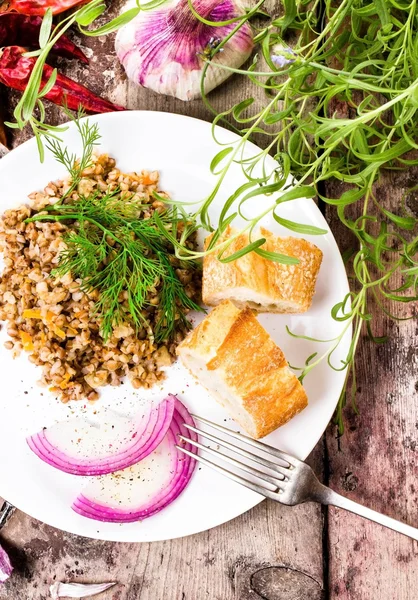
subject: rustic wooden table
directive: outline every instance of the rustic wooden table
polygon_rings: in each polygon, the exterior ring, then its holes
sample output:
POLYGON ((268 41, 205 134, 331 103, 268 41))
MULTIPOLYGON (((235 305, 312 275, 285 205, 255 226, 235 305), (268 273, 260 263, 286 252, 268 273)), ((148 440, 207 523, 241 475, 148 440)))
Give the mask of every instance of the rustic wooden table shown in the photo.
MULTIPOLYGON (((120 585, 98 597, 107 600, 416 600, 418 581, 418 544, 411 540, 338 509, 328 509, 312 504, 291 508, 265 501, 249 512, 218 528, 187 538, 152 544, 123 544, 95 541, 60 532, 17 511, 2 533, 2 542, 9 552, 16 570, 9 582, 0 588, 0 600, 43 600, 49 598, 49 586, 56 580, 84 582, 118 581, 120 585)), ((347 426, 345 436, 338 442, 331 424, 311 455, 310 462, 326 483, 339 492, 399 519, 418 525, 418 368, 418 329, 416 320, 391 322, 380 316, 377 323, 379 333, 390 332, 390 341, 378 347, 365 337, 361 340, 358 355, 358 401, 360 416, 347 409, 347 426)), ((128 83, 115 57, 112 38, 83 40, 82 44, 91 58, 90 68, 65 62, 65 72, 107 98, 131 108, 175 112, 210 120, 211 116, 199 101, 186 103, 157 95, 128 83)), ((417 183, 412 173, 404 173, 382 182, 377 191, 396 212, 403 190, 417 183)), ((215 106, 224 108, 238 101, 246 93, 244 82, 233 78, 211 95, 215 106)), ((326 216, 342 251, 353 243, 331 209, 327 209, 326 216)), ((11 113, 19 96, 2 92, 6 112, 11 113)), ((48 110, 49 122, 58 123, 63 117, 55 106, 48 110)), ((11 145, 16 146, 29 136, 26 132, 14 134, 11 145)), ((418 198, 408 197, 409 208, 418 213, 418 198)), ((117 13, 119 1, 113 2, 112 12, 117 13)), ((333 198, 338 190, 329 190, 333 198)))

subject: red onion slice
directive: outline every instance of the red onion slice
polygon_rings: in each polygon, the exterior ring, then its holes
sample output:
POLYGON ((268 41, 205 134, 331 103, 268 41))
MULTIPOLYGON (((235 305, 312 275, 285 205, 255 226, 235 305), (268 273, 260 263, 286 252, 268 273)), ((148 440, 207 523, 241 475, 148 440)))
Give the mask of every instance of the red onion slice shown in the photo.
MULTIPOLYGON (((194 421, 185 407, 176 399, 172 422, 165 438, 155 450, 139 463, 124 470, 95 479, 74 502, 73 509, 80 515, 99 521, 122 523, 129 523, 145 519, 157 513, 174 501, 182 492, 190 481, 197 462, 174 447, 180 443, 178 436, 183 435, 197 439, 197 435, 187 430, 184 424, 194 425, 194 421)), ((191 444, 184 444, 188 450, 192 450, 191 444)))
POLYGON ((72 419, 55 425, 27 438, 28 445, 36 455, 48 464, 64 472, 80 476, 93 475, 102 475, 125 469, 140 461, 157 448, 164 438, 172 422, 176 398, 170 394, 158 406, 154 407, 147 413, 134 418, 127 418, 109 414, 106 420, 98 425, 92 424, 86 419, 72 419))

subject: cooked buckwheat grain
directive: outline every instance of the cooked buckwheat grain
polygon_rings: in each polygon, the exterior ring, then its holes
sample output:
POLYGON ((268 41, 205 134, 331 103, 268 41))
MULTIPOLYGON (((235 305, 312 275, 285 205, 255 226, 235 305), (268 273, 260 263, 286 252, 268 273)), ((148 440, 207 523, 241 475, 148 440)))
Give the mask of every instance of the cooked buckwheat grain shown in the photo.
MULTIPOLYGON (((126 375, 134 388, 150 387, 165 376, 160 367, 169 366, 174 360, 176 347, 187 332, 179 321, 174 341, 160 345, 154 342, 153 331, 158 315, 159 294, 158 285, 153 292, 146 310, 147 326, 136 332, 128 323, 115 327, 112 335, 105 343, 100 333, 100 319, 94 315, 94 306, 98 296, 97 290, 87 294, 80 290, 81 281, 68 274, 60 278, 53 276, 51 272, 58 264, 60 252, 66 247, 62 236, 70 227, 59 222, 23 222, 29 217, 57 201, 69 187, 69 182, 58 181, 47 185, 43 192, 34 192, 29 197, 29 205, 6 211, 0 221, 0 249, 3 253, 4 270, 0 279, 0 320, 7 321, 7 332, 11 339, 4 344, 17 357, 22 350, 28 351, 31 362, 42 367, 41 384, 47 386, 65 402, 74 399, 96 400, 98 396, 97 388, 107 385, 118 386, 126 375)), ((145 218, 163 207, 162 203, 153 199, 152 192, 158 189, 158 172, 148 172, 124 174, 117 169, 114 159, 101 155, 95 158, 92 167, 85 170, 73 197, 99 190, 104 192, 117 189, 137 194, 148 207, 141 216, 145 218)), ((178 276, 190 297, 198 301, 200 290, 200 274, 193 269, 181 268, 179 264, 174 264, 178 276)))

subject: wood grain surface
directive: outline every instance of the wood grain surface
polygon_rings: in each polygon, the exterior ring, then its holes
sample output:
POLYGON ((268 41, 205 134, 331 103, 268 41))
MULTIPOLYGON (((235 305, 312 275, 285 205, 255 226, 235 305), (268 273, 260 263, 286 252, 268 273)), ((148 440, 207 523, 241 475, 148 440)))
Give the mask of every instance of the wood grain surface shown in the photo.
MULTIPOLYGON (((203 533, 178 540, 148 544, 123 544, 96 541, 64 533, 41 523, 21 513, 15 513, 2 534, 2 543, 9 552, 17 571, 0 592, 0 600, 47 600, 49 587, 55 580, 85 582, 117 581, 119 585, 98 597, 102 600, 273 600, 285 598, 289 600, 321 600, 323 596, 322 536, 323 532, 322 511, 318 505, 306 505, 293 509, 266 501, 247 513, 227 524, 203 533)), ((320 469, 322 454, 320 447, 312 458, 314 468, 320 469)))
MULTIPOLYGON (((361 414, 357 417, 349 408, 346 412, 347 424, 345 435, 338 444, 332 428, 328 429, 326 437, 327 472, 329 485, 337 491, 388 515, 418 527, 418 337, 417 306, 403 306, 399 303, 386 306, 400 318, 412 315, 412 319, 405 321, 391 321, 375 305, 370 308, 378 316, 375 320, 375 335, 390 335, 386 344, 376 345, 364 335, 358 350, 358 382, 357 399, 361 414)), ((335 600, 414 600, 418 597, 418 543, 338 509, 330 508, 327 521, 329 569, 329 598, 335 600)), ((399 214, 402 195, 417 182, 417 172, 406 172, 384 178, 376 188, 376 195, 392 211, 399 214)), ((343 251, 352 243, 345 230, 341 228, 333 210, 329 210, 327 217, 343 251)), ((418 216, 418 204, 416 195, 409 195, 407 199, 408 209, 418 216)), ((336 184, 330 185, 330 198, 343 191, 336 184)))
MULTIPOLYGON (((337 509, 325 509, 313 504, 290 508, 267 501, 231 522, 207 532, 179 540, 149 544, 119 544, 91 540, 60 532, 17 511, 1 534, 1 539, 17 570, 9 582, 0 588, 0 600, 46 600, 49 596, 49 587, 55 580, 85 582, 118 581, 118 586, 97 597, 103 600, 415 600, 418 596, 418 546, 415 542, 337 509)), ((418 526, 417 454, 418 450, 418 329, 416 320, 390 322, 380 316, 377 320, 378 333, 389 332, 391 337, 387 344, 377 347, 365 338, 361 340, 358 356, 358 402, 361 413, 358 417, 348 409, 348 428, 342 440, 337 440, 332 424, 310 457, 311 465, 334 489, 374 508, 418 526)), ((79 40, 91 60, 90 67, 59 60, 66 73, 106 97, 129 108, 175 112, 210 120, 211 115, 199 100, 187 103, 154 94, 128 83, 115 57, 112 38, 79 40)), ((246 83, 233 77, 210 96, 214 106, 223 109, 251 94, 246 83)), ((387 206, 396 212, 403 190, 418 182, 415 174, 407 173, 382 183, 377 193, 386 195, 387 206)), ((352 243, 331 208, 326 216, 342 251, 352 243)), ((8 91, 3 105, 9 117, 19 95, 8 91)), ((48 107, 48 120, 57 123, 66 119, 56 107, 48 107)), ((13 148, 28 137, 27 131, 9 136, 9 143, 13 148)), ((418 212, 418 200, 411 196, 409 209, 418 212)), ((269 4, 270 11, 277 11, 278 0, 269 4)), ((120 5, 119 0, 111 5, 115 15, 120 5)))

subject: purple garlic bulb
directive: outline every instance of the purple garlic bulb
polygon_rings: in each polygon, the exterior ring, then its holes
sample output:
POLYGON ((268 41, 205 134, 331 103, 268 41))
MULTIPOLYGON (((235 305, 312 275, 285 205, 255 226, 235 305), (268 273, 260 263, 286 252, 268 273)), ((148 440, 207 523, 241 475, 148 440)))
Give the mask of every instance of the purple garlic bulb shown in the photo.
MULTIPOLYGON (((254 46, 251 28, 246 22, 218 53, 216 49, 221 40, 235 28, 237 23, 217 27, 204 24, 193 15, 187 0, 175 0, 153 10, 140 12, 138 16, 119 30, 116 39, 116 53, 126 72, 129 79, 160 94, 171 95, 183 100, 191 100, 200 96, 201 75, 206 60, 210 59, 214 63, 209 66, 205 79, 205 93, 209 92, 232 74, 228 71, 214 65, 219 64, 235 68, 240 67, 250 55, 254 46)), ((192 0, 195 11, 207 20, 222 22, 244 14, 244 10, 239 3, 229 0, 192 0)))

